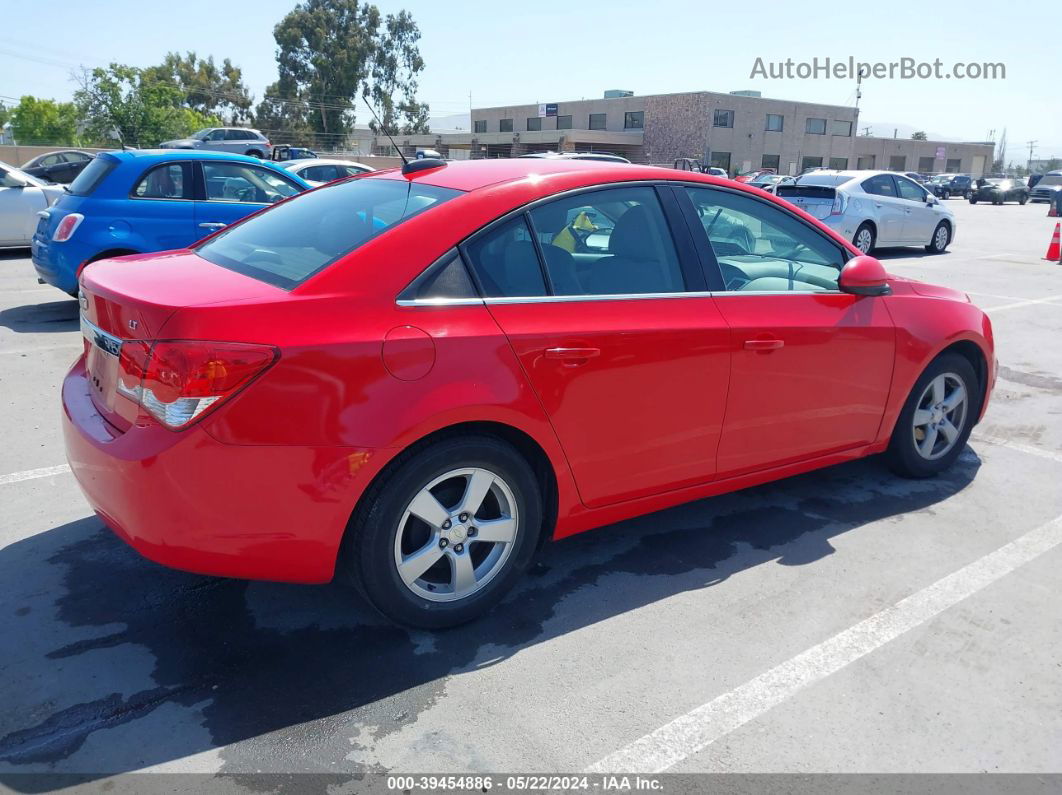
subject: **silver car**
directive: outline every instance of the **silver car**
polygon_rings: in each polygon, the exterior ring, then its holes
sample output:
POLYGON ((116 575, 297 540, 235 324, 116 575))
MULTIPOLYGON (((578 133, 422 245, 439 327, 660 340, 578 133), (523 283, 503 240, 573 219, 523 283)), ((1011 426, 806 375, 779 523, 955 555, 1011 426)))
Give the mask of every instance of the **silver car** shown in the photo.
POLYGON ((838 171, 822 170, 799 176, 791 185, 777 185, 776 194, 825 223, 866 254, 878 247, 922 245, 932 253, 942 253, 955 236, 956 224, 953 213, 925 188, 901 174, 884 171, 838 171))
POLYGON ((231 127, 201 129, 188 138, 168 141, 161 143, 159 148, 190 149, 197 149, 245 155, 261 158, 267 157, 271 150, 271 143, 261 132, 252 129, 231 127))
POLYGON ((29 246, 39 221, 38 213, 49 207, 65 192, 62 186, 48 184, 0 161, 0 247, 14 247, 29 246))
POLYGON ((338 159, 310 158, 286 161, 279 164, 284 168, 296 174, 312 185, 320 185, 338 179, 363 173, 374 171, 373 167, 358 162, 338 159))

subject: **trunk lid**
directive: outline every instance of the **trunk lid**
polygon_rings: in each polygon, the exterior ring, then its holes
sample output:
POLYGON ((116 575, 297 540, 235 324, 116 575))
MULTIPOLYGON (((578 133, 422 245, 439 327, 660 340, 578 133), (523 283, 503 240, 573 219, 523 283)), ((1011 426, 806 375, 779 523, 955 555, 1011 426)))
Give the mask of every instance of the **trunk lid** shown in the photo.
POLYGON ((193 306, 260 299, 270 300, 286 294, 283 290, 214 265, 185 250, 156 254, 134 255, 96 262, 87 267, 81 275, 79 297, 82 333, 85 341, 87 379, 94 404, 103 417, 120 431, 126 430, 138 419, 138 405, 118 390, 120 374, 119 362, 123 346, 138 341, 152 341, 160 338, 168 321, 180 310, 193 306))
POLYGON ((826 186, 812 185, 779 185, 776 189, 775 194, 816 218, 821 220, 829 217, 837 194, 835 188, 826 186))

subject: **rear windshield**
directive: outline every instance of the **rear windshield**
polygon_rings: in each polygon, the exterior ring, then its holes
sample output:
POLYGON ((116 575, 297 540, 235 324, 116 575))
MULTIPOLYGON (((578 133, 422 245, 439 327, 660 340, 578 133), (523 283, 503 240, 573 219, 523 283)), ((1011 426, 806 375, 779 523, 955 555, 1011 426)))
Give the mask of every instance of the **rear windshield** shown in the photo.
POLYGON ((853 179, 853 176, 824 173, 820 174, 816 174, 812 173, 798 177, 798 184, 802 186, 816 185, 823 186, 839 186, 853 179))
POLYGON ((782 196, 812 198, 833 200, 835 196, 835 189, 830 187, 800 184, 790 184, 788 185, 779 185, 776 189, 776 194, 782 196))
POLYGON ((117 161, 110 158, 95 157, 77 176, 68 187, 69 193, 78 196, 87 196, 94 192, 107 175, 117 166, 117 161))
POLYGON ((220 266, 286 289, 291 289, 376 236, 410 218, 460 195, 460 191, 402 180, 363 178, 331 185, 302 194, 232 228, 198 247, 197 252, 203 258, 220 266))

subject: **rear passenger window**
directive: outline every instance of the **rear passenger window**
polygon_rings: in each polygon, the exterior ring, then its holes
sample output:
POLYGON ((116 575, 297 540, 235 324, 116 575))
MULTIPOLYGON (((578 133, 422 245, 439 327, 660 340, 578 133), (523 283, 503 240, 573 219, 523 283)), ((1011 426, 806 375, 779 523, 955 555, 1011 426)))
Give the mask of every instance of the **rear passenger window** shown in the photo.
POLYGON ((171 163, 154 167, 145 173, 135 186, 131 195, 136 198, 155 199, 191 199, 191 163, 171 163))
POLYGON ((607 189, 582 193, 545 204, 531 211, 532 222, 540 244, 553 290, 556 295, 602 295, 667 293, 682 292, 686 289, 676 249, 655 191, 651 186, 607 189))
POLYGON ((897 195, 893 179, 890 175, 884 174, 880 174, 865 180, 862 184, 864 191, 873 195, 877 195, 891 197, 896 197, 897 195))
POLYGON ((519 216, 490 230, 477 238, 467 246, 467 251, 485 297, 535 297, 547 294, 538 258, 529 228, 523 216, 519 216))

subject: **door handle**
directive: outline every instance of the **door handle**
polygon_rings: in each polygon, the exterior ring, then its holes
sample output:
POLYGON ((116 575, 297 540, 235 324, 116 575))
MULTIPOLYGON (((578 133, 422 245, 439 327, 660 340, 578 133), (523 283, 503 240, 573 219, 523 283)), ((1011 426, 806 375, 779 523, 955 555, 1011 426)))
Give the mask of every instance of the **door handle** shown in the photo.
POLYGON ((198 224, 199 228, 204 229, 209 229, 214 230, 224 228, 226 224, 218 222, 206 222, 198 224))
POLYGON ((780 339, 754 339, 744 341, 744 348, 748 350, 759 351, 768 351, 780 349, 784 346, 784 341, 780 339))
POLYGON ((599 348, 587 347, 557 347, 545 349, 545 359, 559 360, 571 365, 583 364, 590 359, 599 356, 601 352, 599 348))

